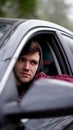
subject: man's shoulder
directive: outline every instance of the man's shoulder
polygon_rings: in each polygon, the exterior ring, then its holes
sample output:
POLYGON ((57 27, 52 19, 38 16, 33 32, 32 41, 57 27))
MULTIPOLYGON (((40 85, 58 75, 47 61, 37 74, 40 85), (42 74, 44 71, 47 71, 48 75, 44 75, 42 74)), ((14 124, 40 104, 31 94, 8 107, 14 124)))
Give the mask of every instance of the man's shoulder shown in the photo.
POLYGON ((37 74, 35 78, 35 80, 41 78, 51 78, 51 76, 49 76, 43 72, 41 72, 37 74))
POLYGON ((53 76, 50 76, 44 73, 45 72, 41 72, 37 74, 35 78, 35 80, 42 78, 43 78, 56 79, 65 81, 69 82, 73 82, 73 76, 72 76, 65 74, 53 76))

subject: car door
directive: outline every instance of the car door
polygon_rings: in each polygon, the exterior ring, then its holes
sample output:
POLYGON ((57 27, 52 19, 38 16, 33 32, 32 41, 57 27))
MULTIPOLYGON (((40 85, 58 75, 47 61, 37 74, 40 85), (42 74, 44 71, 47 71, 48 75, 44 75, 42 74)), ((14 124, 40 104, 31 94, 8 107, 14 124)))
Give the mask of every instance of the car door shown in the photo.
MULTIPOLYGON (((26 24, 24 23, 18 26, 14 33, 13 32, 9 39, 5 45, 1 50, 1 61, 0 66, 1 64, 0 71, 1 73, 0 78, 2 78, 1 85, 1 92, 4 87, 5 86, 10 74, 12 71, 14 65, 22 49, 29 39, 33 37, 36 37, 40 44, 45 55, 43 47, 48 49, 46 50, 49 63, 53 62, 52 69, 51 66, 50 68, 51 64, 45 65, 46 70, 44 70, 47 74, 51 75, 64 74, 68 74, 72 75, 72 62, 73 62, 71 53, 68 47, 65 46, 66 41, 65 40, 61 35, 61 32, 54 29, 48 28, 46 24, 45 23, 45 27, 35 26, 35 28, 28 22, 27 21, 28 28, 26 28, 26 24), (47 70, 48 68, 50 71, 51 72, 46 72, 47 70), (25 28, 25 32, 24 30, 25 28), (13 45, 14 43, 14 47, 13 45), (5 50, 5 54, 4 52, 5 50), (51 59, 49 58, 51 57, 51 59), (50 57, 49 56, 50 54, 50 57)), ((44 54, 44 59, 46 62, 46 57, 44 54)))
MULTIPOLYGON (((65 40, 62 41, 60 31, 54 30, 52 27, 52 30, 50 26, 50 28, 46 27, 46 25, 42 27, 37 27, 35 24, 35 28, 30 26, 29 21, 28 23, 28 28, 26 28, 26 24, 23 23, 24 26, 20 25, 17 29, 9 39, 7 45, 2 48, 2 52, 1 52, 3 55, 4 56, 3 59, 3 63, 1 66, 0 72, 2 72, 4 66, 3 65, 5 65, 5 69, 2 74, 1 79, 1 90, 0 88, 1 96, 1 102, 3 101, 4 103, 11 102, 16 100, 16 102, 18 101, 17 97, 15 98, 14 98, 17 92, 16 86, 15 79, 13 72, 13 69, 16 61, 23 48, 28 41, 30 39, 36 37, 39 42, 42 48, 43 54, 45 53, 44 50, 46 49, 47 53, 48 60, 46 60, 46 56, 44 54, 44 60, 47 61, 46 63, 50 63, 50 64, 48 64, 48 69, 50 70, 51 69, 52 73, 51 71, 50 74, 50 75, 65 74, 72 74, 71 66, 68 58, 67 57, 67 53, 63 44, 64 42, 65 44, 65 40), (50 67, 50 65, 52 62, 53 64, 52 70, 50 67), (12 86, 15 88, 11 90, 12 86), (3 53, 4 49, 5 51, 4 55, 3 53), (12 50, 12 51, 10 50, 11 48, 12 50), (15 90, 15 94, 13 94, 14 93, 15 90), (44 47, 45 49, 43 49, 44 47), (55 69, 55 73, 54 71, 55 69), (10 91, 9 89, 10 87, 10 91), (13 93, 11 94, 9 93, 13 93), (13 90, 13 92, 12 91, 13 90)), ((47 65, 47 64, 45 64, 45 68, 46 70, 47 65)), ((70 57, 72 57, 71 54, 70 52, 70 57)), ((48 73, 45 69, 44 72, 45 70, 49 75, 49 71, 48 73)))

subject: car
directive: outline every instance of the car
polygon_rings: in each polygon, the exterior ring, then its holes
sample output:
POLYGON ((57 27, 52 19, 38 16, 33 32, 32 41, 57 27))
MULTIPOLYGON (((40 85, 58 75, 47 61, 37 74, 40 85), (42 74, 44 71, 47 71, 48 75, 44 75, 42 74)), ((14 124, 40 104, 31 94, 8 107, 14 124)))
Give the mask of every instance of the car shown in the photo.
POLYGON ((69 130, 73 129, 73 125, 72 123, 73 119, 72 114, 73 116, 73 83, 68 82, 55 79, 40 79, 34 83, 33 83, 31 88, 19 102, 18 98, 18 93, 16 85, 16 82, 13 70, 16 62, 23 48, 31 38, 36 38, 39 42, 42 48, 44 62, 43 60, 43 66, 44 66, 43 70, 47 75, 54 76, 60 74, 66 74, 72 76, 73 76, 73 32, 66 28, 51 22, 43 20, 33 19, 28 19, 6 18, 0 18, 0 129, 3 130, 15 130, 19 129, 24 130, 22 129, 29 130, 50 130, 60 130, 60 129, 62 125, 64 126, 63 130, 69 130), (56 118, 63 117, 64 116, 69 117, 69 118, 68 122, 63 122, 56 120, 56 125, 53 125, 51 118, 56 118), (29 120, 33 120, 33 123, 30 123, 29 120), (47 119, 50 118, 50 120, 47 119), (44 124, 43 122, 44 119, 44 124), (51 122, 51 127, 50 125, 51 122))

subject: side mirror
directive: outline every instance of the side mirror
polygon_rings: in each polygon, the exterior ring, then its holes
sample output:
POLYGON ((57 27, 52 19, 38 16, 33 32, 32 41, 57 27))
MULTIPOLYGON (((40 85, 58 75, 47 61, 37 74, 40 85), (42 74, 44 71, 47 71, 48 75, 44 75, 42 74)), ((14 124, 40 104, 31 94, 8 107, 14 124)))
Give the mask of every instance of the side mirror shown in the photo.
POLYGON ((66 81, 62 81, 51 79, 41 79, 36 81, 32 84, 32 85, 28 91, 23 97, 20 102, 15 102, 15 103, 13 102, 6 104, 3 106, 3 112, 5 116, 8 116, 15 119, 24 118, 36 118, 41 117, 39 118, 44 117, 56 117, 60 116, 69 115, 73 114, 73 84, 65 82, 66 81))
POLYGON ((22 99, 20 103, 20 105, 24 112, 29 113, 33 113, 33 116, 50 117, 55 116, 53 117, 57 116, 61 116, 73 114, 73 85, 72 83, 68 83, 65 81, 61 81, 53 79, 41 79, 33 83, 30 89, 27 93, 22 99), (38 113, 40 114, 37 114, 38 113))

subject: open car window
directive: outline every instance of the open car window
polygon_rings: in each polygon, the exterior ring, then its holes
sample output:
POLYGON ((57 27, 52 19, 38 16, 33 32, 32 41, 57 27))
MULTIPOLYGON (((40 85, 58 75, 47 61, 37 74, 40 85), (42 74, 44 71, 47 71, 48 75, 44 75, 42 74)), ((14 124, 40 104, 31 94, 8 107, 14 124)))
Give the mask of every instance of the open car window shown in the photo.
POLYGON ((43 70, 47 75, 51 75, 51 76, 59 74, 58 73, 58 71, 56 65, 55 61, 56 63, 56 58, 54 53, 51 47, 49 42, 46 40, 45 41, 44 39, 43 44, 40 44, 42 48, 43 56, 43 70))
POLYGON ((61 69, 61 67, 60 63, 62 62, 61 55, 60 57, 61 53, 60 55, 57 53, 57 49, 59 48, 56 47, 58 43, 57 42, 55 38, 54 37, 54 33, 52 34, 48 33, 47 35, 47 33, 41 34, 43 33, 39 34, 36 36, 35 35, 35 39, 37 39, 37 40, 40 45, 42 49, 43 57, 43 71, 47 74, 52 76, 60 74, 62 74, 62 69, 63 67, 64 69, 63 65, 61 69))

